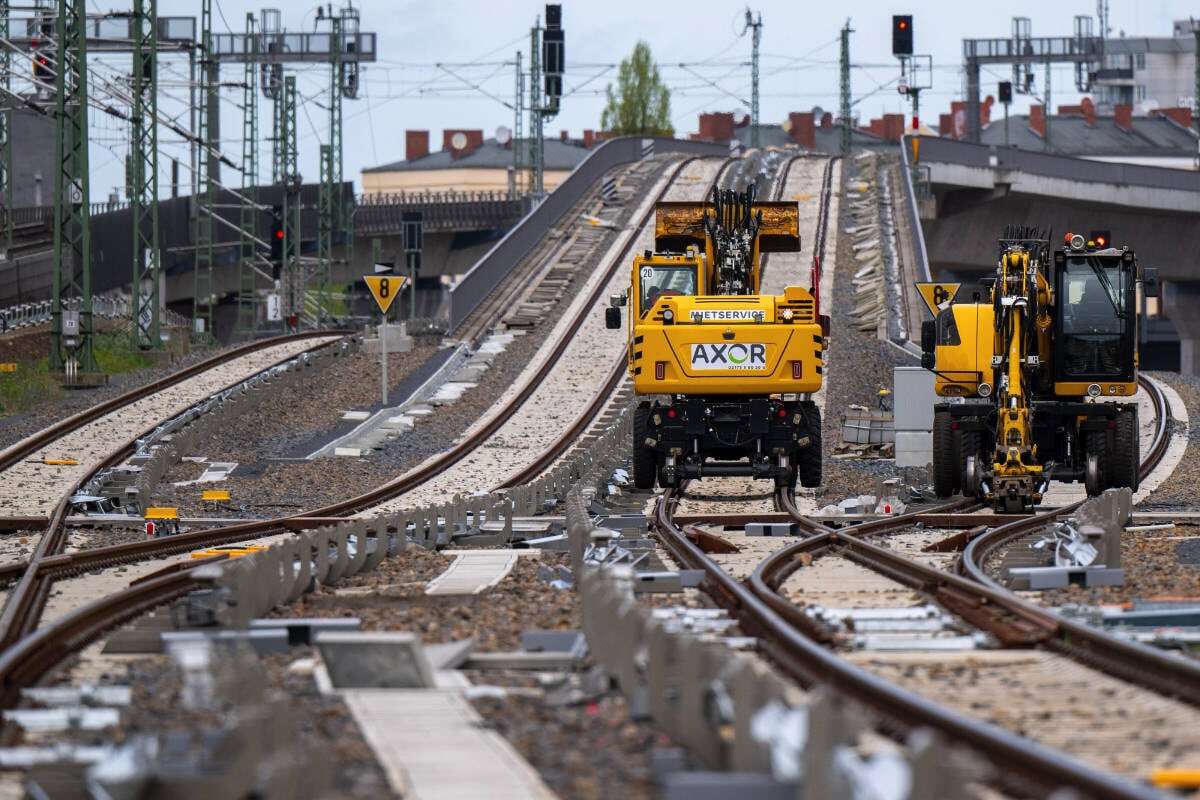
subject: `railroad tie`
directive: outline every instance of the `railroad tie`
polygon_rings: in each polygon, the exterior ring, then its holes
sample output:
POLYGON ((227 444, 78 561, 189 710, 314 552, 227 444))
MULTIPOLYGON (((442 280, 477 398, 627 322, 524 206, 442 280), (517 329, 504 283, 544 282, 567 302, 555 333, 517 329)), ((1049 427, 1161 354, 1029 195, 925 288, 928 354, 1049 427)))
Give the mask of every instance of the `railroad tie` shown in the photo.
POLYGON ((470 595, 482 593, 492 588, 510 573, 520 555, 539 556, 539 550, 485 550, 449 551, 456 556, 450 567, 428 584, 426 595, 470 595))

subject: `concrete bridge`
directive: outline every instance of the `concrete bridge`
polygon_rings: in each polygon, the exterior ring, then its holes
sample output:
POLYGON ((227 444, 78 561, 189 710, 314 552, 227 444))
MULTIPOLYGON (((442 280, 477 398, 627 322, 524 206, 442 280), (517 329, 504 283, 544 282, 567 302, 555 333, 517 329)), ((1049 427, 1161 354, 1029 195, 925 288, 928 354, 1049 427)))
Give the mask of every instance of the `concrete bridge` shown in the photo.
MULTIPOLYGON (((1186 373, 1200 374, 1200 315, 1195 312, 1200 299, 1200 172, 1094 161, 922 136, 919 143, 917 197, 930 270, 935 278, 971 281, 992 273, 995 267, 995 240, 1006 223, 1029 223, 1051 228, 1057 236, 1069 231, 1111 230, 1115 244, 1135 249, 1144 265, 1156 267, 1164 284, 1160 307, 1148 304, 1143 352, 1151 366, 1177 368, 1186 373)), ((912 158, 912 138, 905 140, 905 156, 912 158)))

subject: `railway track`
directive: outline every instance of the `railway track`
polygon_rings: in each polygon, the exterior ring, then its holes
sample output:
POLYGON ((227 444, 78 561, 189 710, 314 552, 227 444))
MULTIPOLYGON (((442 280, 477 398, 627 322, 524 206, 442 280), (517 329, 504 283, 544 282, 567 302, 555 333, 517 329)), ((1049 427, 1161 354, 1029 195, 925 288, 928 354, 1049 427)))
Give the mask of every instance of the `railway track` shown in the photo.
MULTIPOLYGON (((633 235, 607 267, 606 276, 599 280, 542 366, 501 410, 454 447, 388 483, 357 496, 298 515, 244 523, 70 553, 47 552, 28 562, 0 566, 0 581, 20 579, 13 594, 33 598, 4 612, 13 631, 20 631, 0 656, 0 702, 7 706, 18 701, 20 688, 38 680, 68 655, 80 650, 107 630, 190 591, 198 585, 187 569, 170 568, 122 591, 76 609, 35 631, 37 619, 53 580, 122 564, 162 557, 203 547, 311 528, 369 509, 403 494, 437 476, 481 446, 517 413, 551 372, 574 335, 598 304, 611 277, 628 264, 628 256, 640 237, 633 235)), ((537 474, 569 449, 573 436, 563 435, 533 461, 537 474)), ((581 432, 601 410, 614 385, 610 376, 607 390, 580 415, 568 434, 581 432)), ((651 202, 637 225, 652 230, 654 208, 651 202)), ((700 159, 682 159, 666 183, 667 188, 689 164, 700 159)), ((705 195, 731 161, 725 161, 703 191, 705 195)))
MULTIPOLYGON (((236 347, 158 380, 132 390, 58 422, 10 447, 0 455, 0 470, 8 470, 62 439, 144 400, 249 354, 270 349, 279 345, 330 337, 330 332, 312 332, 272 338, 236 347)), ((48 597, 50 582, 42 567, 45 561, 61 554, 66 542, 65 518, 71 497, 87 479, 85 475, 60 496, 29 561, 19 565, 10 574, 17 582, 0 614, 0 650, 6 649, 35 627, 48 597)), ((137 439, 149 431, 140 429, 137 435, 118 445, 88 473, 119 463, 132 453, 137 439)), ((322 346, 330 346, 335 339, 322 346)))
MULTIPOLYGON (((675 518, 682 492, 667 493, 656 505, 653 522, 668 552, 683 566, 704 571, 706 592, 737 617, 745 630, 761 638, 761 651, 784 672, 804 684, 826 683, 877 713, 885 729, 899 734, 926 725, 983 753, 998 769, 1006 789, 1037 794, 1065 785, 1098 797, 1156 797, 1152 791, 1051 750, 1038 743, 939 704, 834 653, 841 634, 807 611, 785 592, 785 583, 821 558, 842 559, 879 576, 867 596, 869 602, 881 603, 878 585, 887 581, 903 591, 897 601, 907 606, 913 593, 937 603, 973 628, 988 633, 1002 647, 1027 652, 1036 647, 1113 677, 1109 691, 1120 693, 1124 683, 1171 700, 1150 701, 1144 716, 1120 708, 1119 730, 1154 725, 1155 713, 1188 719, 1188 708, 1200 706, 1200 664, 1110 636, 1102 631, 1059 616, 1004 589, 987 576, 982 566, 998 549, 1072 511, 1077 505, 1011 518, 990 531, 977 523, 993 515, 972 513, 982 505, 964 498, 936 508, 837 528, 801 514, 790 491, 776 491, 773 504, 782 512, 766 518, 792 520, 804 538, 768 555, 745 581, 734 580, 721 565, 688 538, 683 520, 675 518), (974 534, 961 560, 965 576, 930 564, 905 549, 900 540, 920 522, 933 519, 971 529, 974 534)), ((1165 398, 1152 381, 1143 382, 1156 409, 1155 433, 1139 473, 1148 476, 1166 453, 1170 415, 1165 398)), ((1034 661, 1027 691, 1037 694, 1038 681, 1049 682, 1064 673, 1058 662, 1034 661)), ((743 524, 766 515, 718 515, 724 523, 743 524)), ((685 522, 701 522, 703 515, 691 515, 685 522)), ((840 587, 843 599, 851 590, 840 587)))

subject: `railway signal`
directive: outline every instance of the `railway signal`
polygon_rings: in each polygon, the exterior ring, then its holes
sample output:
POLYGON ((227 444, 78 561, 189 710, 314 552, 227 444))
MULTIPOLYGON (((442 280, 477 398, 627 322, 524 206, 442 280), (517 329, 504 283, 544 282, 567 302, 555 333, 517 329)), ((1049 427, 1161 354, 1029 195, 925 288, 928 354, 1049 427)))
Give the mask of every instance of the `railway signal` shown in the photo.
POLYGON ((383 274, 364 275, 363 279, 371 293, 381 313, 381 319, 379 327, 379 335, 381 362, 381 388, 382 402, 386 406, 388 402, 387 363, 387 314, 395 299, 403 290, 408 282, 407 277, 390 275, 390 264, 376 264, 375 269, 378 274, 383 266, 383 274))
POLYGON ((913 19, 912 15, 893 15, 892 30, 892 51, 894 56, 909 56, 913 54, 913 32, 912 25, 913 19))

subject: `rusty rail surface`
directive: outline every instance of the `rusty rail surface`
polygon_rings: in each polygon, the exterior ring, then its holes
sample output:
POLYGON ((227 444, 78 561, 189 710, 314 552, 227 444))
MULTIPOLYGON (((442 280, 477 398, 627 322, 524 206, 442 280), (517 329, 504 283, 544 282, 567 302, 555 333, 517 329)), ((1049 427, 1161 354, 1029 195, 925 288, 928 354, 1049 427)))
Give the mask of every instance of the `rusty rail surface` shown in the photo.
MULTIPOLYGON (((232 348, 179 371, 115 397, 58 422, 17 443, 0 454, 0 469, 7 469, 52 442, 122 408, 245 355, 289 342, 330 336, 337 333, 332 331, 314 331, 269 338, 232 348)), ((5 574, 10 578, 20 578, 0 613, 0 651, 7 649, 36 627, 49 594, 50 583, 42 569, 44 562, 60 554, 65 546, 67 538, 64 521, 69 505, 69 498, 88 480, 86 475, 57 504, 29 561, 15 565, 5 574)), ((120 445, 100 463, 101 469, 118 463, 133 452, 137 439, 149 432, 144 431, 120 445)), ((333 345, 335 340, 320 347, 333 345)))
MULTIPOLYGON (((455 464, 483 443, 517 412, 551 371, 603 293, 608 280, 622 265, 635 240, 631 237, 621 256, 613 260, 547 359, 516 396, 470 438, 394 480, 355 497, 288 517, 259 520, 66 554, 51 548, 27 562, 0 566, 0 581, 21 578, 14 592, 20 604, 9 603, 4 616, 14 634, 0 663, 0 689, 6 702, 14 701, 20 686, 29 685, 30 675, 42 676, 66 655, 77 650, 111 627, 104 614, 119 616, 121 621, 188 591, 183 586, 189 570, 182 570, 135 586, 94 603, 62 620, 34 631, 53 579, 125 563, 160 557, 198 548, 320 526, 332 518, 346 516, 409 491, 455 464), (87 630, 85 637, 71 625, 87 630)), ((539 463, 549 463, 563 453, 571 442, 561 438, 539 457, 539 463)), ((681 171, 696 158, 688 158, 679 162, 663 189, 664 193, 681 171)), ((576 424, 586 429, 591 420, 584 415, 576 424)), ((641 219, 642 226, 652 218, 653 207, 641 219)), ((59 513, 55 530, 65 530, 59 513)), ((604 404, 592 404, 596 414, 604 404)))
MULTIPOLYGON (((760 638, 759 650, 783 672, 807 687, 820 683, 872 711, 886 731, 898 737, 925 726, 950 740, 973 749, 999 768, 996 779, 1007 788, 1031 796, 1047 796, 1059 787, 1073 787, 1089 796, 1127 800, 1161 797, 1155 791, 1093 769, 1058 751, 1049 750, 1013 733, 931 702, 846 661, 822 644, 822 632, 811 620, 803 619, 796 607, 765 586, 764 571, 772 568, 777 575, 794 568, 792 558, 775 560, 775 567, 762 563, 748 584, 734 579, 687 538, 672 519, 679 495, 674 492, 659 499, 653 522, 667 549, 682 566, 704 571, 703 589, 735 617, 746 632, 760 638)), ((848 542, 869 547, 843 531, 827 531, 802 541, 787 550, 794 555, 799 547, 812 554, 848 542)), ((885 521, 893 524, 907 514, 885 521)), ((911 518, 897 524, 912 524, 911 518)))

